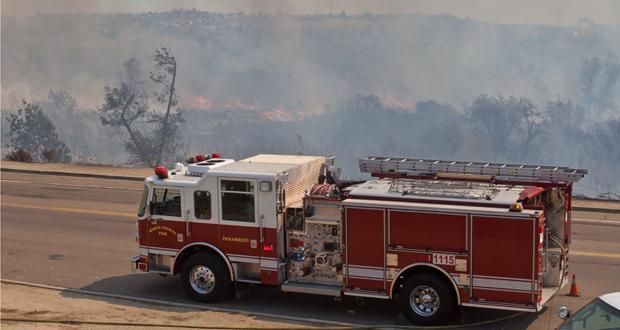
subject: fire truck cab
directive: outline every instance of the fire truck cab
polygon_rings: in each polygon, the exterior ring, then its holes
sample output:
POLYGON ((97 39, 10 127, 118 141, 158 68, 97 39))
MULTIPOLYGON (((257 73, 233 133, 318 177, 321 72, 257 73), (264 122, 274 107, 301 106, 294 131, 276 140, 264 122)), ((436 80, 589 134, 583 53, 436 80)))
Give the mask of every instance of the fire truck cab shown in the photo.
POLYGON ((333 157, 286 155, 259 155, 239 161, 216 157, 185 165, 178 163, 172 170, 159 169, 156 175, 147 178, 138 216, 137 233, 140 254, 131 260, 135 270, 181 276, 186 291, 195 300, 209 302, 222 300, 235 282, 240 282, 279 286, 283 291, 339 297, 343 295, 382 299, 399 297, 404 315, 415 324, 434 324, 446 319, 457 306, 467 306, 536 312, 567 283, 570 236, 570 207, 572 184, 587 172, 562 167, 427 160, 404 158, 368 157, 360 160, 360 171, 373 175, 374 179, 361 182, 340 181, 333 157))

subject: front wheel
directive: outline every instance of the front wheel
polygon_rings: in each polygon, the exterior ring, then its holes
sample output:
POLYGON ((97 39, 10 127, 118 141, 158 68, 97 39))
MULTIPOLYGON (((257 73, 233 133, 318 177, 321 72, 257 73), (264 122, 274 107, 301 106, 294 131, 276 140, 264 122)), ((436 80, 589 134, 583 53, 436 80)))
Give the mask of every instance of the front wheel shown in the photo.
POLYGON ((446 320, 452 312, 454 303, 452 292, 447 284, 436 276, 429 273, 418 273, 409 277, 402 288, 400 294, 401 305, 404 315, 413 323, 419 325, 432 325, 446 320))
POLYGON ((184 262, 181 273, 184 288, 191 298, 197 301, 204 302, 215 302, 224 299, 230 287, 230 280, 225 267, 217 257, 207 253, 199 253, 191 256, 184 262))

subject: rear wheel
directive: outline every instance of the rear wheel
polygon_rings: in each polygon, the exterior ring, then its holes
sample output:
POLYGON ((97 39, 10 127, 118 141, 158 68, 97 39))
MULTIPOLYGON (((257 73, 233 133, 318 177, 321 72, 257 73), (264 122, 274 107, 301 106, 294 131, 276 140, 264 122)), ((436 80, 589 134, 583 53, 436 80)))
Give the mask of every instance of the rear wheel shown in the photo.
POLYGON ((451 315, 454 306, 454 300, 452 292, 449 286, 443 280, 432 274, 428 273, 418 273, 409 277, 402 288, 400 293, 401 307, 405 316, 413 323, 419 325, 432 325, 444 321, 451 315))
POLYGON ((181 274, 184 288, 191 298, 197 301, 204 302, 216 302, 224 299, 230 287, 230 280, 225 265, 216 257, 207 253, 199 253, 191 256, 186 260, 182 267, 181 274))

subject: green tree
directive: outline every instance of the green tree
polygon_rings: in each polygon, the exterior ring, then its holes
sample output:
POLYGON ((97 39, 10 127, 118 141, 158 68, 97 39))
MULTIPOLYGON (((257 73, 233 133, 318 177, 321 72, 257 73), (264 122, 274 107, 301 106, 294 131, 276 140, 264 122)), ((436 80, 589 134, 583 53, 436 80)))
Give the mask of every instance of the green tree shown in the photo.
POLYGON ((9 136, 15 152, 11 154, 23 154, 24 152, 30 155, 32 161, 39 162, 62 162, 67 163, 71 161, 71 152, 64 142, 60 141, 54 125, 50 119, 45 115, 39 106, 22 100, 22 108, 15 113, 11 114, 7 118, 9 126, 9 136))

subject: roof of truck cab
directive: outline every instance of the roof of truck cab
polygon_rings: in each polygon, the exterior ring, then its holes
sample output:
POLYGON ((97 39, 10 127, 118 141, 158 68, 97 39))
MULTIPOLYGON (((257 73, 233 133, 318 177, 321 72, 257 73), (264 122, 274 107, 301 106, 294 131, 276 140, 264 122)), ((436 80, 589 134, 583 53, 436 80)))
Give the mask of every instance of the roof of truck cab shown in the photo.
POLYGON ((178 173, 175 169, 169 169, 169 178, 161 179, 155 175, 146 178, 145 183, 154 183, 160 185, 189 187, 198 185, 206 177, 212 177, 217 176, 221 177, 244 178, 249 178, 269 180, 305 165, 325 161, 325 157, 321 156, 287 155, 267 154, 261 154, 235 162, 231 159, 221 159, 215 164, 208 164, 211 160, 207 160, 200 163, 191 164, 188 166, 182 166, 178 173), (199 167, 205 163, 204 171, 196 171, 196 173, 192 173, 192 166, 199 167))
POLYGON ((266 154, 260 154, 239 161, 221 166, 208 172, 208 176, 221 176, 238 177, 263 179, 272 178, 276 176, 293 170, 301 166, 318 161, 324 162, 326 157, 318 156, 288 155, 266 154))
POLYGON ((300 165, 320 160, 324 161, 326 157, 320 156, 291 155, 267 154, 259 154, 252 157, 246 158, 237 162, 254 163, 258 163, 281 164, 291 164, 300 165))
POLYGON ((194 176, 183 173, 177 173, 171 172, 167 179, 161 179, 155 175, 146 178, 145 183, 152 183, 160 185, 189 187, 198 185, 205 177, 221 177, 244 178, 250 178, 266 180, 271 180, 278 176, 294 169, 300 165, 296 164, 285 164, 263 163, 235 162, 234 163, 226 164, 208 171, 204 176, 194 176))
POLYGON ((198 184, 202 177, 190 176, 186 175, 182 173, 174 174, 171 172, 168 178, 162 179, 155 175, 146 178, 144 183, 151 183, 159 185, 172 186, 180 186, 184 187, 195 186, 198 184))
POLYGON ((281 173, 284 173, 293 169, 299 166, 298 164, 276 163, 250 162, 246 162, 240 161, 224 165, 208 172, 208 176, 229 176, 256 177, 275 176, 281 173))

